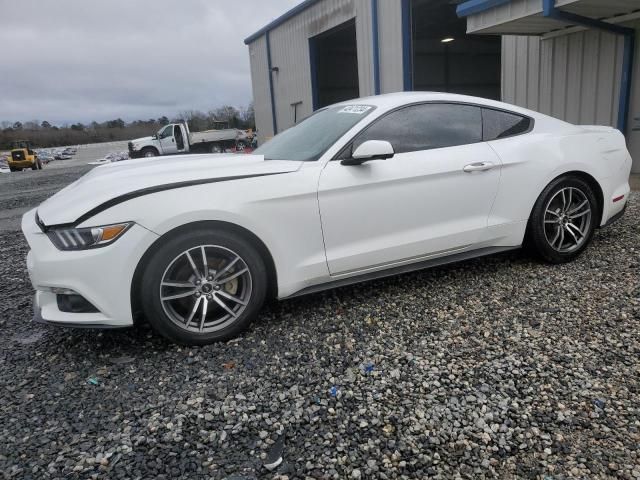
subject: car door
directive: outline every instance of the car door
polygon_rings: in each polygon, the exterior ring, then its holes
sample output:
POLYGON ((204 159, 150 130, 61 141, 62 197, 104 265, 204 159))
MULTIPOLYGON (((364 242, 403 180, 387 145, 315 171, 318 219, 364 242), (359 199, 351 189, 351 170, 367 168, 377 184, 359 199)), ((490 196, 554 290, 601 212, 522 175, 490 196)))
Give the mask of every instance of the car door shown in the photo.
POLYGON ((178 150, 175 141, 174 135, 173 133, 174 125, 167 125, 161 132, 159 136, 159 140, 162 151, 164 155, 177 153, 178 150))
POLYGON ((407 106, 389 113, 375 121, 355 138, 339 157, 344 159, 363 142, 369 140, 388 140, 394 148, 395 156, 386 160, 376 160, 353 166, 342 165, 339 159, 328 162, 320 175, 318 197, 328 265, 331 275, 345 274, 363 270, 381 268, 397 263, 407 263, 428 257, 472 248, 482 241, 487 229, 487 221, 498 187, 500 175, 500 159, 482 139, 482 116, 480 107, 462 104, 427 103, 407 106))

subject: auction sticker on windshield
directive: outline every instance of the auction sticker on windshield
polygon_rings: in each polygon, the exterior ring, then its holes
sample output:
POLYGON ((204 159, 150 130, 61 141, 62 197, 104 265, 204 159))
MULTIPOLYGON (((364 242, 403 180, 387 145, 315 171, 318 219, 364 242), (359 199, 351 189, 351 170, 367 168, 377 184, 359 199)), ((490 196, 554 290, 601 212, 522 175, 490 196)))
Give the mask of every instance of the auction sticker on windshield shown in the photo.
POLYGON ((337 112, 340 113, 347 113, 358 114, 360 115, 365 113, 371 109, 372 108, 371 106, 361 105, 351 105, 345 107, 337 112))

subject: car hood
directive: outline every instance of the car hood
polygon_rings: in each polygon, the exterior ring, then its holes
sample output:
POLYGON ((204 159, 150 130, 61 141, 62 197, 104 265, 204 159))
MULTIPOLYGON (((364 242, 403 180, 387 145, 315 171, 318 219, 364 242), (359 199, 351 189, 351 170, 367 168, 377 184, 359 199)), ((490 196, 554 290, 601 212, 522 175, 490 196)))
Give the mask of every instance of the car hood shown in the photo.
POLYGON ((75 223, 88 212, 113 200, 142 190, 151 193, 156 190, 160 191, 171 185, 183 183, 188 186, 190 182, 196 184, 241 178, 291 172, 299 169, 303 162, 273 160, 265 161, 261 155, 216 154, 206 155, 189 155, 130 160, 106 164, 96 168, 43 202, 38 208, 38 215, 42 223, 46 226, 75 223))
POLYGON ((148 137, 143 137, 131 140, 130 143, 135 144, 133 145, 140 143, 147 143, 155 138, 152 136, 146 136, 148 137))

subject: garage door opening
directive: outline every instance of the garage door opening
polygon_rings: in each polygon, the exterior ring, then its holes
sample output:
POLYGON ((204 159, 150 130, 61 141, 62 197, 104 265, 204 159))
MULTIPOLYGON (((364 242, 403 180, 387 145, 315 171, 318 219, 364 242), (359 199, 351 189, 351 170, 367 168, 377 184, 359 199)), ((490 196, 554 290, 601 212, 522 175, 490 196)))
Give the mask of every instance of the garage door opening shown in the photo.
POLYGON ((471 95, 499 100, 501 95, 501 38, 496 36, 466 36, 466 20, 458 18, 456 14, 456 2, 449 0, 411 0, 412 36, 413 89, 423 91, 439 91, 471 95))
POLYGON ((329 31, 323 33, 310 39, 310 51, 313 103, 314 110, 342 101, 359 97, 358 65, 355 20, 351 20, 329 31))

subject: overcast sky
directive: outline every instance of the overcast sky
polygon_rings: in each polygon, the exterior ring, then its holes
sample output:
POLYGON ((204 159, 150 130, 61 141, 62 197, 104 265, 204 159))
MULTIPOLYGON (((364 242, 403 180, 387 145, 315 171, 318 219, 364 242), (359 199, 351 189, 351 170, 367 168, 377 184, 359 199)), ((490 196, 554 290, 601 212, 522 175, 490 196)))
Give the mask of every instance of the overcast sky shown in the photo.
POLYGON ((206 111, 225 104, 246 106, 252 98, 248 51, 242 40, 302 0, 0 0, 0 120, 16 121, 45 120, 55 124, 109 120, 120 117, 126 120, 156 118, 163 115, 171 116, 181 111, 195 109, 206 111))

